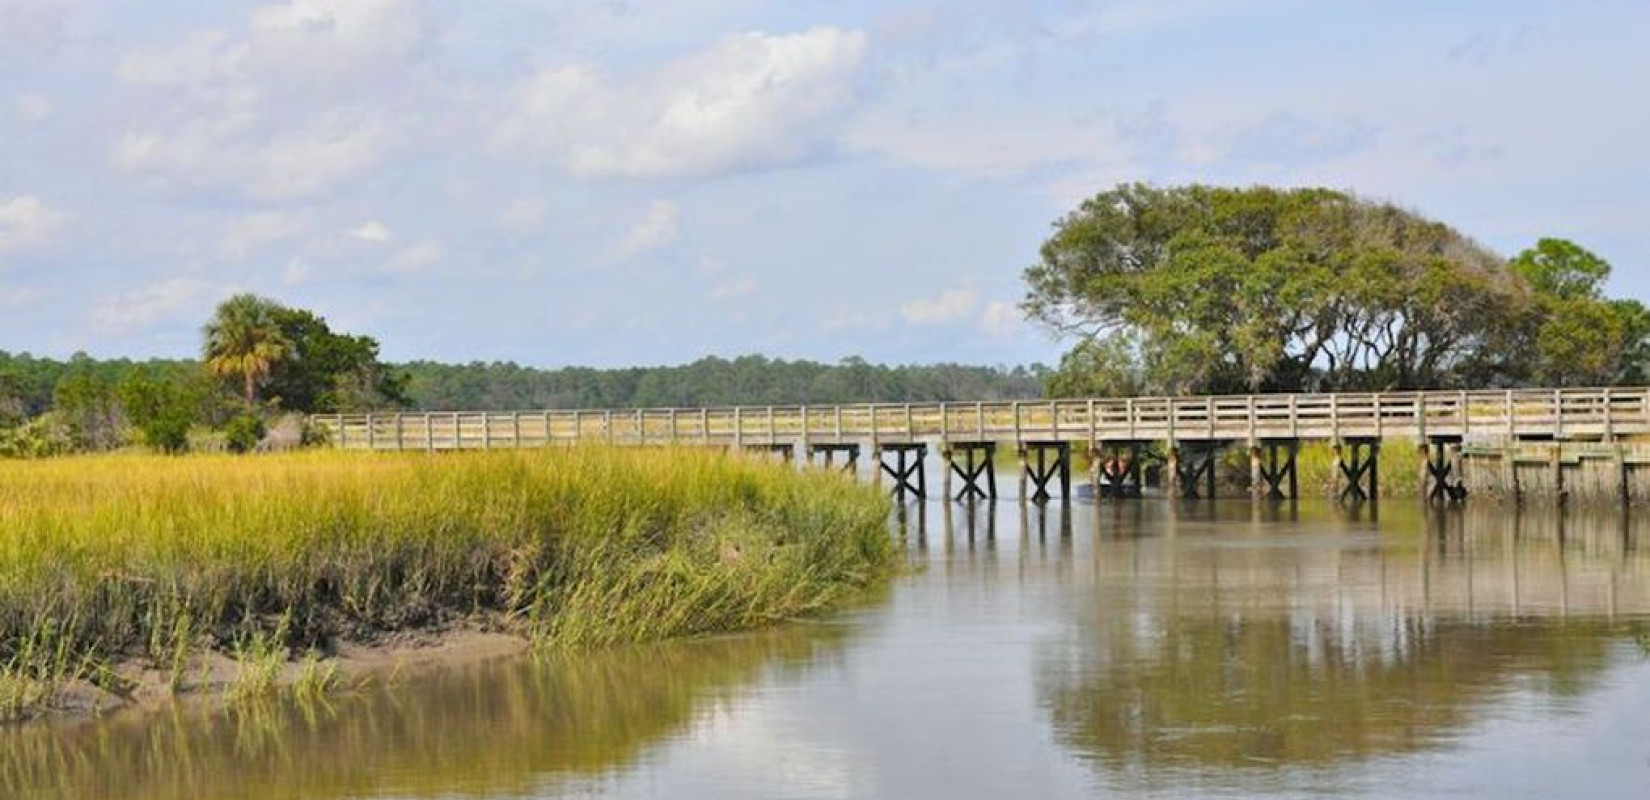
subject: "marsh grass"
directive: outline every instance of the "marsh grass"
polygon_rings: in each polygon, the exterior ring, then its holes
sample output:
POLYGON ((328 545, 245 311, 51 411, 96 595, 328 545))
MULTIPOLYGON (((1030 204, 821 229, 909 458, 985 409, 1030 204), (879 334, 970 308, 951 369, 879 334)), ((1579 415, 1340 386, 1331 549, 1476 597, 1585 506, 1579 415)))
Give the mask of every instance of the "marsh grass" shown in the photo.
POLYGON ((174 688, 192 654, 205 650, 230 653, 243 665, 232 693, 255 695, 265 690, 269 668, 337 637, 366 639, 483 613, 533 633, 546 648, 587 647, 743 629, 816 612, 879 582, 893 568, 886 499, 846 478, 696 450, 588 449, 397 455, 315 452, 257 458, 108 456, 10 464, 0 474, 0 665, 1 709, 49 705, 50 687, 137 655, 172 673, 174 688))

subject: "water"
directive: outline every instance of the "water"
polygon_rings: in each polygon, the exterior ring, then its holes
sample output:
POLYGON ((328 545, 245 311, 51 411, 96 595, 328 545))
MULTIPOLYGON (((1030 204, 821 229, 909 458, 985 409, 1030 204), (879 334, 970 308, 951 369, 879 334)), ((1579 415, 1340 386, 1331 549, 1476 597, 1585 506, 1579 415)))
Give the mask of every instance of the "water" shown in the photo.
POLYGON ((1430 519, 1410 502, 1386 502, 1379 519, 1326 504, 1254 509, 1248 503, 1181 505, 1152 500, 1048 510, 1018 505, 909 507, 894 527, 916 571, 878 599, 831 619, 772 632, 539 662, 520 661, 429 673, 313 707, 198 708, 0 731, 0 796, 24 798, 767 798, 1358 797, 1383 798, 1644 797, 1650 776, 1650 594, 1650 523, 1534 509, 1518 515, 1488 504, 1430 519))

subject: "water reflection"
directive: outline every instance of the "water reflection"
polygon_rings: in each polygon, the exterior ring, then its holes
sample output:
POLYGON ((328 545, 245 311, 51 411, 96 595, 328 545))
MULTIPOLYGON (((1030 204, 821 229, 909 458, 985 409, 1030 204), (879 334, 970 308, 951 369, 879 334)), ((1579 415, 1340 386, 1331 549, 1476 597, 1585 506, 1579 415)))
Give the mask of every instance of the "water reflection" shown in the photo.
POLYGON ((0 798, 124 798, 130 800, 227 797, 246 798, 425 797, 559 794, 635 763, 649 748, 689 728, 694 721, 761 675, 796 681, 809 666, 837 659, 849 633, 842 626, 811 626, 774 633, 458 669, 421 676, 402 685, 336 699, 322 708, 273 702, 240 707, 175 709, 161 716, 135 715, 63 726, 28 726, 0 730, 0 798))
POLYGON ((1636 657, 1625 645, 1650 607, 1650 563, 1630 518, 1533 508, 1521 512, 1489 506, 1432 513, 1393 504, 1379 520, 1370 507, 1253 506, 1245 523, 1235 513, 1168 505, 1159 520, 1101 509, 1101 538, 1091 555, 1090 589, 1075 607, 1067 635, 1040 655, 1038 694, 1062 746, 1097 766, 1105 784, 1136 789, 1196 785, 1273 790, 1294 785, 1265 778, 1448 748, 1517 692, 1538 694, 1544 706, 1563 708, 1597 684, 1618 657, 1636 657))

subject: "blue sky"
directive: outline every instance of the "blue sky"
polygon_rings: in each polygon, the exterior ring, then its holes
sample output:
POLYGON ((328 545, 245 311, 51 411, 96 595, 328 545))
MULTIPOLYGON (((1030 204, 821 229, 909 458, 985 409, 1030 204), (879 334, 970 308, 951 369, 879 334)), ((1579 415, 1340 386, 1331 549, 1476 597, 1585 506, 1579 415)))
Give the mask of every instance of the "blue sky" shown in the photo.
POLYGON ((1650 103, 1645 103, 1650 5, 1642 2, 1309 2, 1305 0, 975 0, 883 2, 282 0, 169 3, 116 0, 0 0, 0 349, 56 355, 188 355, 214 302, 245 289, 317 310, 343 329, 377 335, 391 359, 512 360, 540 366, 654 364, 752 352, 830 360, 857 354, 875 361, 1054 362, 1062 345, 1019 321, 1020 277, 1053 221, 1083 197, 1122 181, 1324 185, 1396 201, 1446 221, 1507 255, 1548 234, 1572 238, 1614 262, 1613 292, 1650 299, 1650 103))

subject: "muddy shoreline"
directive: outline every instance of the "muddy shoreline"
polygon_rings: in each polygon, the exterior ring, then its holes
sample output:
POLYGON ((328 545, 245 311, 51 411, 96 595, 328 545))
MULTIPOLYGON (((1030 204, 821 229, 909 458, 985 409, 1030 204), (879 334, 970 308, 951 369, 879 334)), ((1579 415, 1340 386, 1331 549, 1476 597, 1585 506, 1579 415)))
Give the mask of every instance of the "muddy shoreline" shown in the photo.
POLYGON ((256 668, 214 649, 189 657, 180 680, 174 681, 172 671, 158 668, 151 658, 134 656, 117 661, 111 670, 117 688, 105 688, 83 678, 59 687, 54 699, 25 719, 9 723, 13 725, 49 724, 122 714, 155 713, 176 706, 264 699, 292 694, 309 671, 320 670, 329 676, 327 693, 346 693, 416 674, 421 671, 464 666, 526 654, 533 647, 530 637, 505 630, 487 619, 466 619, 442 626, 384 634, 369 640, 338 640, 312 658, 289 656, 279 664, 269 683, 254 694, 241 694, 244 671, 256 668))

